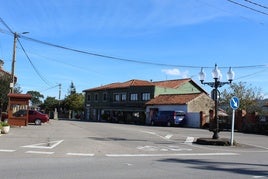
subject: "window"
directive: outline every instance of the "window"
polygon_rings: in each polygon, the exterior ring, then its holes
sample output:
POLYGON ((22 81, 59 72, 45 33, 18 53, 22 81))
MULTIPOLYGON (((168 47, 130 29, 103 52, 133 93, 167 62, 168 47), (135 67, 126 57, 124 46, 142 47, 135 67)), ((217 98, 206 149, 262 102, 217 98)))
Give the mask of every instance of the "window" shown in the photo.
POLYGON ((130 101, 137 101, 138 99, 138 94, 136 93, 134 93, 130 95, 130 101))
POLYGON ((89 93, 87 96, 87 101, 90 101, 91 99, 91 95, 89 93))
POLYGON ((120 101, 120 94, 114 94, 114 101, 120 101))
POLYGON ((95 94, 94 96, 94 100, 97 101, 98 101, 98 94, 95 94))
POLYGON ((142 93, 142 100, 145 101, 150 100, 150 93, 142 93))
POLYGON ((127 97, 126 98, 126 94, 122 94, 121 96, 121 100, 124 101, 126 101, 127 97))
POLYGON ((107 101, 107 93, 103 93, 103 101, 107 101))

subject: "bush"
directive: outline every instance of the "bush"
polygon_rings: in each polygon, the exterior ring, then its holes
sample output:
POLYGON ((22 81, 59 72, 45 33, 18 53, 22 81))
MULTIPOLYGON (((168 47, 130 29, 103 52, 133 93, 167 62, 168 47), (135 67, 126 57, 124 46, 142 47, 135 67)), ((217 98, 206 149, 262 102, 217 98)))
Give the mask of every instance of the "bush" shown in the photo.
POLYGON ((8 126, 10 125, 6 122, 1 122, 0 125, 1 127, 8 126))

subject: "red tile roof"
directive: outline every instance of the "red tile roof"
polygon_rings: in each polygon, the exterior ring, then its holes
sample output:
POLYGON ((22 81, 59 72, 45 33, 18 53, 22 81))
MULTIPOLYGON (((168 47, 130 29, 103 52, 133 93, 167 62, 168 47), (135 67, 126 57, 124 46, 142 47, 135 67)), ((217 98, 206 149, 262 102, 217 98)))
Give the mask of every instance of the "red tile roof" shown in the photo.
POLYGON ((90 91, 105 90, 110 89, 125 88, 133 86, 157 86, 169 88, 177 88, 182 85, 192 80, 189 78, 185 78, 187 79, 168 80, 162 81, 149 82, 151 81, 139 80, 135 79, 124 82, 118 82, 105 85, 98 87, 85 90, 83 91, 90 91))
POLYGON ((85 90, 83 91, 92 91, 103 90, 112 89, 125 88, 133 86, 153 86, 155 85, 151 82, 143 80, 138 80, 134 79, 132 80, 131 80, 124 82, 121 83, 121 82, 112 83, 107 85, 105 85, 98 87, 85 90))
POLYGON ((24 94, 14 93, 10 93, 9 92, 8 97, 13 98, 21 98, 30 99, 33 97, 29 94, 24 94))
POLYGON ((146 103, 146 105, 179 105, 186 104, 197 97, 203 94, 204 93, 195 93, 193 94, 170 94, 160 95, 151 100, 146 103))
POLYGON ((159 81, 153 82, 155 86, 165 87, 170 88, 177 88, 182 85, 192 80, 189 78, 187 78, 185 79, 169 80, 163 81, 159 81))

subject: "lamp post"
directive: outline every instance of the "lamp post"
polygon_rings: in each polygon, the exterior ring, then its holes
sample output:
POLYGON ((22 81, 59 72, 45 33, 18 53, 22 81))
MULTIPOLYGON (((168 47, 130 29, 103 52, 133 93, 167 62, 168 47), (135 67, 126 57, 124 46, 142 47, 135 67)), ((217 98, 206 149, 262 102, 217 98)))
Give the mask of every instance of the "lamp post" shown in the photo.
MULTIPOLYGON (((20 37, 18 33, 14 32, 14 36, 13 49, 12 63, 11 76, 11 80, 12 80, 10 84, 11 92, 12 93, 14 93, 15 77, 14 73, 15 71, 16 52, 16 43, 18 38, 20 37)), ((26 34, 30 32, 22 32, 22 34, 26 34)))
POLYGON ((213 93, 213 97, 215 104, 215 113, 214 122, 216 122, 216 128, 213 129, 213 133, 214 133, 212 138, 214 139, 218 139, 219 137, 218 132, 219 134, 219 129, 218 112, 218 89, 226 84, 231 84, 234 78, 234 72, 233 72, 231 67, 230 67, 228 72, 227 73, 227 78, 228 82, 222 82, 220 81, 222 76, 221 72, 218 68, 216 63, 213 71, 212 72, 212 76, 214 80, 214 82, 204 82, 206 75, 202 67, 201 70, 199 74, 199 78, 201 83, 205 85, 209 85, 210 87, 214 88, 213 93))

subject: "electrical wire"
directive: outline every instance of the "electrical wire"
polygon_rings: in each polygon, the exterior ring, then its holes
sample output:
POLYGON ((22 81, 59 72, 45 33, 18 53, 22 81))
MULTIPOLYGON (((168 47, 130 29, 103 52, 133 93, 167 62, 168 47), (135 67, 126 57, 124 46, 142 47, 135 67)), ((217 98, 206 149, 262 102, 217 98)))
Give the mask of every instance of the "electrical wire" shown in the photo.
POLYGON ((258 3, 248 0, 243 0, 249 3, 253 4, 262 8, 268 9, 268 7, 258 3))
POLYGON ((264 15, 268 15, 268 13, 258 10, 248 6, 242 4, 232 0, 226 0, 228 1, 239 6, 249 9, 256 12, 260 13, 264 15))
MULTIPOLYGON (((105 58, 120 61, 135 63, 150 65, 163 66, 175 67, 184 68, 208 68, 215 68, 213 67, 198 66, 186 65, 180 65, 168 64, 151 62, 147 61, 135 60, 127 58, 123 58, 112 56, 102 54, 98 53, 94 53, 73 48, 67 47, 60 45, 55 44, 47 42, 32 38, 22 35, 18 36, 23 39, 31 41, 37 43, 49 46, 66 50, 71 51, 78 53, 105 58)), ((231 68, 254 68, 267 67, 267 65, 251 65, 249 66, 235 66, 231 68)), ((14 34, 10 28, 8 26, 3 20, 4 19, 0 18, 1 22, 9 29, 10 33, 14 34)), ((229 68, 229 66, 223 66, 219 68, 229 68)), ((6 33, 8 33, 1 29, 0 29, 0 32, 6 33)), ((235 2, 231 0, 226 0, 234 3, 236 3, 235 2)), ((42 78, 40 73, 39 73, 41 78, 42 78)), ((34 69, 37 69, 34 67, 33 65, 34 69)))
POLYGON ((11 29, 0 16, 0 20, 4 26, 8 29, 10 33, 14 34, 14 33, 11 29))
MULTIPOLYGON (((150 65, 163 66, 175 67, 186 68, 201 68, 201 66, 183 65, 166 64, 162 63, 158 63, 146 61, 135 60, 127 58, 123 58, 112 56, 105 55, 97 53, 94 53, 87 51, 80 50, 63 46, 54 44, 47 42, 35 39, 21 35, 21 38, 32 41, 38 43, 54 47, 58 48, 75 52, 89 55, 94 56, 116 60, 128 62, 135 63, 150 65)), ((264 67, 267 65, 253 65, 249 66, 237 66, 232 68, 253 68, 260 67, 264 67)), ((202 67, 205 68, 215 68, 213 67, 202 67)), ((220 67, 223 68, 229 68, 229 66, 227 67, 220 67)))
POLYGON ((27 53, 22 44, 20 40, 18 39, 20 38, 17 39, 20 45, 20 46, 22 49, 25 55, 30 63, 34 70, 43 82, 47 84, 49 86, 51 86, 47 79, 45 79, 34 65, 27 53))

